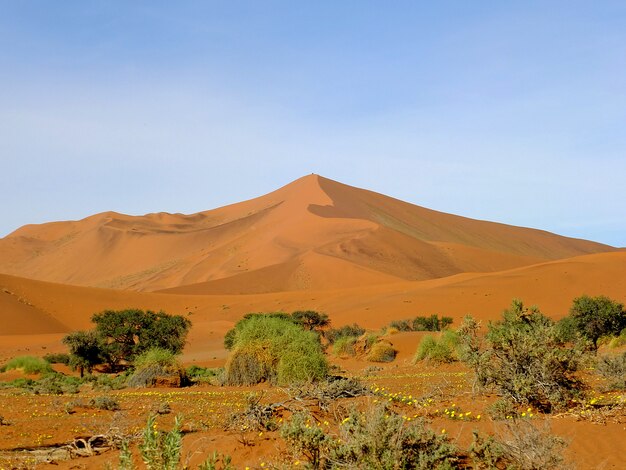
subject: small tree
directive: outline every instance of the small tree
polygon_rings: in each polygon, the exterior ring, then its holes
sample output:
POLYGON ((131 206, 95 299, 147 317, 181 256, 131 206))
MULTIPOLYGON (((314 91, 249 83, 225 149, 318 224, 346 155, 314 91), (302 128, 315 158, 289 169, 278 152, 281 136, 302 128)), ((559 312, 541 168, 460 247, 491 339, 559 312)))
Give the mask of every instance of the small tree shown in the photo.
POLYGON ((617 302, 605 296, 592 297, 585 295, 575 299, 569 313, 573 317, 577 331, 584 337, 592 341, 593 349, 597 351, 599 338, 606 335, 619 335, 621 331, 626 325, 626 315, 623 304, 617 302))
POLYGON ((300 324, 306 329, 310 331, 318 331, 330 325, 330 321, 327 314, 321 313, 315 311, 309 310, 304 311, 296 311, 292 313, 292 317, 296 322, 300 324))
POLYGON ((151 348, 162 348, 177 354, 183 351, 186 337, 191 325, 189 320, 179 315, 174 316, 161 312, 146 311, 135 309, 129 309, 118 311, 108 310, 94 315, 92 320, 96 325, 95 333, 102 340, 109 364, 115 367, 122 360, 131 361, 139 354, 151 348))
POLYGON ((63 343, 68 346, 70 353, 69 365, 74 370, 78 369, 82 378, 86 369, 89 374, 93 371, 93 367, 103 362, 104 356, 103 343, 97 334, 93 331, 77 331, 68 335, 63 338, 63 343))

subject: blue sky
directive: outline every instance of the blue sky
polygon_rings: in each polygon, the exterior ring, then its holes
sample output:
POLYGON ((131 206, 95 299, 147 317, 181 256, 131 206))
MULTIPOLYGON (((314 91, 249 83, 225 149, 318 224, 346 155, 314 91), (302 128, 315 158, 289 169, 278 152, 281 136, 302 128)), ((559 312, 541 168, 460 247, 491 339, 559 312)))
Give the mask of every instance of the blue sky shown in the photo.
POLYGON ((107 210, 136 214, 161 211, 191 213, 258 196, 311 172, 445 212, 541 229, 626 247, 626 1, 501 2, 235 1, 206 2, 0 1, 0 197, 0 237, 27 223, 76 219, 107 210))

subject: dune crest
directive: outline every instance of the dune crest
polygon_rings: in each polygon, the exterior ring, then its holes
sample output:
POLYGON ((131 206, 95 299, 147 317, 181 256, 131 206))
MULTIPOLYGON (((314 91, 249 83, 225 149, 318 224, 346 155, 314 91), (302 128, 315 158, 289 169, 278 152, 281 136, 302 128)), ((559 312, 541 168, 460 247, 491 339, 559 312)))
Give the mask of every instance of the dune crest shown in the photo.
POLYGON ((238 294, 351 287, 440 278, 466 272, 493 272, 586 254, 614 251, 612 247, 589 241, 567 238, 543 231, 475 220, 430 210, 369 191, 352 187, 315 175, 308 175, 264 196, 216 209, 189 215, 162 213, 133 216, 110 212, 93 215, 82 220, 25 226, 0 240, 0 272, 22 277, 74 285, 145 291, 177 290, 181 292, 238 294))

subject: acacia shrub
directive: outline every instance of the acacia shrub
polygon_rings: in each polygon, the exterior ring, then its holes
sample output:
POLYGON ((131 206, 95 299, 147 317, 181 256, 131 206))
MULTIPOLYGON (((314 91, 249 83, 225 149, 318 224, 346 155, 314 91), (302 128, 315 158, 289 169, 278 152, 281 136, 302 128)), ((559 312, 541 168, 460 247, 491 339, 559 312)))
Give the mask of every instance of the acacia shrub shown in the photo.
POLYGON ((583 390, 583 384, 574 374, 580 368, 584 353, 578 345, 567 344, 560 334, 553 321, 545 316, 535 307, 525 308, 519 299, 512 302, 511 307, 502 313, 502 320, 490 323, 486 334, 483 338, 478 334, 479 324, 468 316, 459 330, 461 358, 473 368, 481 385, 494 387, 502 397, 510 400, 515 404, 529 404, 541 410, 546 411, 567 406, 583 390))
POLYGON ((574 320, 575 327, 581 335, 591 341, 594 350, 598 349, 598 341, 601 337, 609 335, 614 336, 618 336, 622 329, 626 327, 626 311, 624 311, 624 305, 605 296, 592 297, 584 295, 574 299, 570 312, 571 316, 574 320))
POLYGON ((92 322, 96 324, 95 333, 103 342, 103 351, 107 358, 107 362, 114 366, 123 361, 131 361, 138 355, 151 348, 158 348, 168 350, 175 354, 182 352, 191 323, 189 320, 179 315, 170 315, 162 311, 157 312, 134 309, 127 309, 118 311, 108 310, 95 314, 92 318, 92 322))

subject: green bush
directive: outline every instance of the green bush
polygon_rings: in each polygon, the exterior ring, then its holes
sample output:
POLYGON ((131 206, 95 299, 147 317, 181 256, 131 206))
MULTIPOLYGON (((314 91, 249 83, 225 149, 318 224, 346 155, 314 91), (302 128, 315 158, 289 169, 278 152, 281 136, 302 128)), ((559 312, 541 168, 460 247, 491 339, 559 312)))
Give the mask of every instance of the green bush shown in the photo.
POLYGON ((626 345, 626 328, 624 328, 621 332, 619 336, 616 336, 610 339, 608 346, 611 348, 618 348, 622 346, 626 345))
POLYGON ((435 363, 447 363, 457 361, 456 349, 459 343, 458 334, 451 330, 445 330, 439 338, 429 335, 424 336, 420 342, 413 362, 425 360, 435 363))
POLYGON ((365 329, 358 325, 359 324, 354 323, 353 325, 345 325, 339 328, 329 329, 331 330, 326 331, 325 336, 329 344, 333 344, 337 340, 342 337, 360 337, 365 333, 365 329))
POLYGON ((622 329, 626 328, 626 312, 622 304, 605 296, 591 297, 585 295, 575 299, 570 310, 570 314, 579 333, 592 342, 593 348, 597 350, 599 339, 604 336, 611 335, 615 336, 619 335, 622 329))
POLYGON ((102 410, 115 411, 120 409, 119 403, 113 398, 104 394, 103 396, 99 396, 91 399, 89 405, 94 408, 102 410))
POLYGON ((225 369, 219 368, 212 368, 202 367, 195 365, 191 365, 193 366, 188 367, 186 371, 189 378, 192 382, 197 383, 211 383, 215 384, 219 382, 219 378, 223 375, 225 369))
POLYGON ((226 381, 231 384, 240 385, 248 385, 266 381, 282 385, 312 381, 322 379, 328 375, 328 364, 322 350, 319 335, 310 331, 305 331, 302 327, 291 320, 271 315, 253 315, 240 321, 235 327, 236 332, 233 344, 233 349, 226 365, 226 381))
POLYGON ((304 311, 296 311, 291 314, 294 321, 299 324, 305 329, 312 331, 320 331, 330 325, 330 321, 327 314, 322 313, 310 310, 306 310, 304 311))
POLYGON ((349 468, 402 469, 407 468, 424 470, 453 468, 459 461, 456 448, 450 443, 445 435, 435 433, 425 427, 424 421, 420 420, 407 421, 384 406, 378 406, 363 413, 354 410, 341 424, 338 438, 325 433, 322 428, 313 424, 314 420, 308 415, 297 413, 281 429, 281 435, 287 443, 288 447, 295 455, 308 461, 312 468, 349 468))
POLYGON ((68 354, 64 353, 50 353, 45 355, 44 355, 43 359, 49 363, 52 364, 58 364, 69 365, 70 361, 70 357, 68 354))
POLYGON ((133 361, 135 357, 152 348, 166 349, 175 354, 182 352, 192 322, 180 315, 170 315, 164 312, 145 311, 137 309, 128 309, 119 311, 107 310, 93 315, 92 321, 95 325, 95 335, 100 339, 102 352, 108 364, 113 367, 118 366, 121 361, 133 361))
POLYGON ((342 336, 337 338, 332 346, 332 350, 334 355, 339 357, 352 356, 356 356, 356 350, 355 346, 357 341, 357 338, 353 336, 342 336))
POLYGON ((180 430, 180 419, 176 417, 173 430, 167 431, 158 431, 155 416, 150 416, 143 431, 142 440, 139 447, 142 459, 148 470, 174 470, 178 469, 181 457, 182 449, 182 434, 180 430))
POLYGON ((619 390, 626 390, 626 352, 615 356, 603 356, 598 359, 596 369, 601 375, 610 381, 609 386, 610 389, 619 390))
POLYGON ((241 320, 236 323, 234 327, 225 334, 224 343, 225 349, 232 350, 235 345, 239 331, 244 327, 248 320, 258 317, 270 318, 274 318, 294 323, 299 323, 290 315, 283 312, 271 312, 269 313, 251 313, 245 314, 241 320))
POLYGON ((155 384, 158 377, 171 376, 176 376, 179 386, 189 385, 189 381, 184 368, 177 362, 177 355, 168 350, 160 348, 152 348, 137 356, 133 362, 134 372, 129 378, 127 382, 128 386, 133 387, 147 387, 155 384))
POLYGON ((8 370, 20 369, 27 374, 41 374, 52 373, 53 371, 50 363, 39 357, 29 356, 20 356, 12 359, 3 366, 0 369, 1 373, 8 370))
POLYGON ((411 331, 412 329, 411 325, 409 324, 410 320, 397 320, 390 322, 389 326, 395 328, 399 331, 411 331))
POLYGON ((391 362, 395 359, 397 352, 392 346, 391 344, 386 341, 377 341, 371 348, 366 357, 367 360, 371 362, 391 362))
POLYGON ((49 395, 74 394, 78 393, 80 388, 81 382, 78 378, 57 373, 50 373, 33 382, 28 388, 31 391, 36 394, 49 395))
POLYGON ((441 317, 440 319, 438 315, 434 314, 429 317, 419 316, 415 317, 412 321, 412 327, 413 331, 441 331, 451 324, 452 324, 452 317, 441 317))
POLYGON ((536 307, 525 308, 520 300, 514 300, 510 308, 504 311, 502 321, 489 323, 487 335, 483 338, 478 334, 479 324, 467 316, 459 332, 461 358, 473 368, 480 385, 495 387, 501 396, 519 404, 529 404, 543 411, 549 411, 554 408, 563 408, 569 405, 572 400, 581 394, 584 385, 575 375, 583 360, 583 351, 577 346, 565 342, 552 321, 540 313, 536 307))

